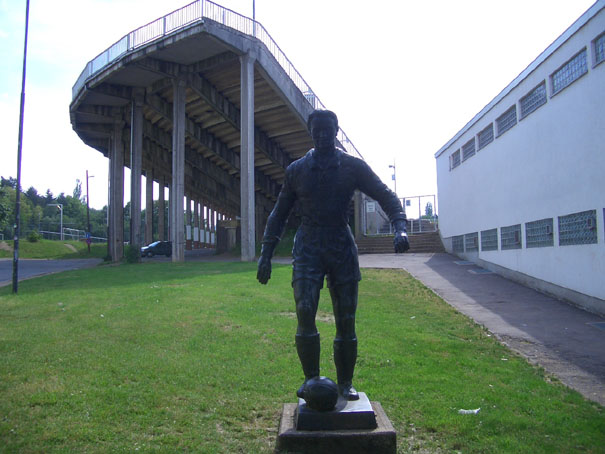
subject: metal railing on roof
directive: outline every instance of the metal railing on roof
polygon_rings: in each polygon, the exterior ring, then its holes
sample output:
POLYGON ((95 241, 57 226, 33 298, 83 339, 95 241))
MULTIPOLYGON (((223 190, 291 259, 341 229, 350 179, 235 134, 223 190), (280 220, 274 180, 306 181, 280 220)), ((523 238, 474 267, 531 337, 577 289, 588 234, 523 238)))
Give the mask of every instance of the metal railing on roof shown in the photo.
MULTIPOLYGON (((264 44, 296 86, 315 109, 325 109, 325 107, 287 57, 270 35, 260 23, 227 8, 221 6, 209 0, 197 0, 189 4, 130 32, 88 63, 78 78, 72 89, 72 98, 75 99, 87 80, 125 54, 153 41, 179 30, 193 23, 207 18, 227 26, 247 35, 254 37, 264 44)), ((363 157, 350 140, 344 131, 340 128, 337 138, 348 153, 363 157)))

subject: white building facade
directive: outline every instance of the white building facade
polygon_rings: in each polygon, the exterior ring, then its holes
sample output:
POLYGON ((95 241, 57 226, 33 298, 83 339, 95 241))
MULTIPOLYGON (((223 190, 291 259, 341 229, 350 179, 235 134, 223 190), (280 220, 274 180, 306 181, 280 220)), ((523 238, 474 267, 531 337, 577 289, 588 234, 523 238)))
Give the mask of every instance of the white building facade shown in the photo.
POLYGON ((503 275, 582 306, 591 311, 605 315, 605 0, 599 0, 443 147, 436 154, 440 231, 446 250, 503 275))

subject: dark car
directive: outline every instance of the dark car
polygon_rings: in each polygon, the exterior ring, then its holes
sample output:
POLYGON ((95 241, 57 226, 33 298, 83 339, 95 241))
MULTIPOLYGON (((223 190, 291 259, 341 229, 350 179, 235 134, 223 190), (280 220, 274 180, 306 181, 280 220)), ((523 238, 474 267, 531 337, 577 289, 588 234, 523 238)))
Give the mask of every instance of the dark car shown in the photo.
POLYGON ((164 255, 171 258, 172 249, 172 245, 170 241, 157 241, 141 248, 141 257, 152 257, 155 255, 164 255))

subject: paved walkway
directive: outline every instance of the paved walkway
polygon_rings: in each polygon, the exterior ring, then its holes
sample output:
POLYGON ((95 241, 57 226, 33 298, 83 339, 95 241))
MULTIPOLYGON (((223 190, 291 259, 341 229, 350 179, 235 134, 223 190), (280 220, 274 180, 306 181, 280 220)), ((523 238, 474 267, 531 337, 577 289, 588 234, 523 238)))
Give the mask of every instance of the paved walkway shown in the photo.
POLYGON ((455 308, 484 326, 505 345, 556 376, 565 384, 581 393, 587 398, 605 406, 605 319, 511 281, 449 254, 370 254, 360 256, 360 266, 366 268, 389 268, 404 269, 455 308))
MULTIPOLYGON (((102 262, 103 259, 93 258, 91 259, 64 259, 60 260, 44 259, 19 259, 18 277, 20 282, 25 279, 70 270, 85 268, 95 266, 102 262)), ((0 287, 8 285, 12 285, 13 259, 0 259, 0 287)))

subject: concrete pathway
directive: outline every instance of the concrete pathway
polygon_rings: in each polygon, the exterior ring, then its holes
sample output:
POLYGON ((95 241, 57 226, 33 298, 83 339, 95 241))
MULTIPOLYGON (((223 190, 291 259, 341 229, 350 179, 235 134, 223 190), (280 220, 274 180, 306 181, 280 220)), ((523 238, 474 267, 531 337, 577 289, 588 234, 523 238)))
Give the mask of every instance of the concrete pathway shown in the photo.
MULTIPOLYGON (((25 279, 70 270, 85 268, 95 266, 103 261, 102 259, 94 258, 92 259, 72 259, 60 260, 38 259, 19 259, 18 277, 19 282, 25 279)), ((8 285, 12 285, 13 259, 0 259, 0 287, 8 285)))
POLYGON ((487 270, 448 254, 371 254, 359 256, 360 266, 364 268, 387 268, 404 269, 455 308, 484 326, 505 345, 556 376, 566 385, 578 391, 587 398, 605 405, 605 319, 513 282, 487 270))

